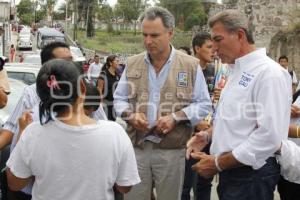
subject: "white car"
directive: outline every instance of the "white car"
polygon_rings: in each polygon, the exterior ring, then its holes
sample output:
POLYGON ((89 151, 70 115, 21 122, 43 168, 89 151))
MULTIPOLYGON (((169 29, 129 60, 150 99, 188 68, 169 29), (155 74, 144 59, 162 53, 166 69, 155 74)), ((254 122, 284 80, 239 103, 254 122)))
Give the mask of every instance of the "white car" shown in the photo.
POLYGON ((20 37, 18 41, 18 49, 28 49, 32 50, 32 42, 30 38, 31 37, 20 37))
POLYGON ((30 85, 36 82, 36 80, 38 73, 40 69, 40 66, 32 64, 18 63, 13 63, 11 64, 7 64, 3 67, 6 69, 8 77, 14 79, 16 79, 23 82, 28 85, 30 85))
POLYGON ((23 63, 27 63, 41 66, 41 58, 39 54, 24 54, 24 59, 23 63))
POLYGON ((73 61, 76 62, 84 63, 86 60, 86 59, 83 54, 82 52, 78 47, 70 46, 70 50, 73 58, 73 61))
POLYGON ((21 49, 31 49, 32 51, 32 43, 31 36, 31 32, 29 28, 24 28, 20 31, 18 39, 18 48, 21 49))

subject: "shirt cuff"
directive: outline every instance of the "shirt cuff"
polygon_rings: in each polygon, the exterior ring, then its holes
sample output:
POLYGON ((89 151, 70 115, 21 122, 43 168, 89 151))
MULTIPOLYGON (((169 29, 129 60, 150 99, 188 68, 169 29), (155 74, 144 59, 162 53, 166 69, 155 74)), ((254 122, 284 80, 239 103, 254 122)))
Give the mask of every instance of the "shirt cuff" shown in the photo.
POLYGON ((122 113, 126 110, 130 108, 129 104, 128 102, 116 101, 115 99, 114 104, 114 108, 116 112, 116 115, 119 117, 121 117, 122 113))
POLYGON ((233 150, 232 153, 236 160, 237 160, 241 163, 245 165, 251 166, 254 170, 256 170, 260 168, 266 163, 265 160, 259 162, 257 159, 255 154, 250 151, 251 148, 246 145, 243 143, 233 150))
POLYGON ((190 122, 191 126, 195 126, 196 125, 209 114, 210 110, 209 108, 201 110, 202 111, 197 110, 194 106, 190 105, 190 106, 184 108, 180 111, 183 111, 187 117, 190 122))

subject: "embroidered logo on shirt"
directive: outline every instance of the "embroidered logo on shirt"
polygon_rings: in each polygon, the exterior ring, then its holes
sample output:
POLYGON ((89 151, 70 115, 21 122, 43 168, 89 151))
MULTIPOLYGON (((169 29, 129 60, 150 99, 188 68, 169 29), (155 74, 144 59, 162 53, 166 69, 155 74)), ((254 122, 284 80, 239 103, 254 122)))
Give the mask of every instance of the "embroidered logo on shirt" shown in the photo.
POLYGON ((244 71, 239 82, 239 86, 240 85, 244 87, 247 87, 249 83, 250 83, 254 76, 249 74, 245 72, 244 71))
POLYGON ((186 87, 188 86, 187 73, 188 72, 179 72, 178 75, 178 80, 177 85, 180 87, 186 87))

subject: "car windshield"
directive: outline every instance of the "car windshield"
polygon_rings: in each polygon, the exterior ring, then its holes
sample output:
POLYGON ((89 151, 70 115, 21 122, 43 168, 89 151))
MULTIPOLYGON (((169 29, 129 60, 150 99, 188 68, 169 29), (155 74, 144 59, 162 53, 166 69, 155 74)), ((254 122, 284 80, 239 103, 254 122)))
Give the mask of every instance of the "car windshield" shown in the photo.
POLYGON ((71 52, 73 56, 74 55, 78 57, 83 57, 83 55, 80 49, 78 48, 71 48, 71 52))

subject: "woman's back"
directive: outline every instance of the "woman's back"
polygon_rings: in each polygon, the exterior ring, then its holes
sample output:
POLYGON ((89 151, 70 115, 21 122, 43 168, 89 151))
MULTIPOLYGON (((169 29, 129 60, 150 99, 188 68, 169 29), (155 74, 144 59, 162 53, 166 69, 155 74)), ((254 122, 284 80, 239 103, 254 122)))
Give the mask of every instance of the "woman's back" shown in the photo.
POLYGON ((35 176, 35 181, 32 193, 33 199, 38 199, 45 200, 49 199, 64 200, 101 199, 105 200, 114 199, 112 189, 114 184, 123 185, 133 185, 139 182, 139 178, 137 174, 136 162, 132 145, 130 140, 122 127, 113 122, 104 121, 100 121, 93 125, 77 126, 70 126, 57 120, 51 121, 42 126, 37 123, 35 123, 26 128, 21 138, 8 163, 11 170, 21 177, 35 176), (18 162, 12 162, 11 160, 18 160, 18 162), (17 159, 20 155, 23 159, 17 159))

